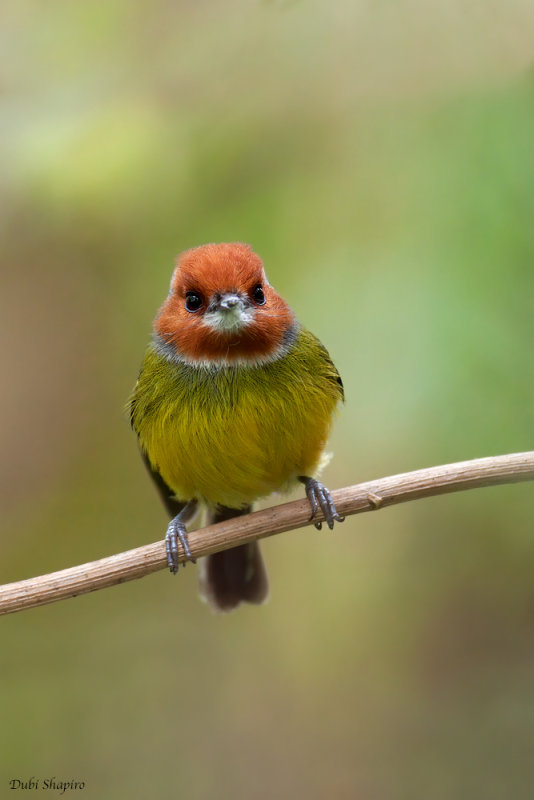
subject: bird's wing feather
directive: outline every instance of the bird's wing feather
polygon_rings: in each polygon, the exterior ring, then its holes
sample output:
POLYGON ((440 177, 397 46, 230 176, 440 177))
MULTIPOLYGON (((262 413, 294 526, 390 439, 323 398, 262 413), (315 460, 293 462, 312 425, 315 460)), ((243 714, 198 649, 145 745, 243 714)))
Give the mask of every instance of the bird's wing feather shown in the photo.
POLYGON ((146 453, 141 451, 143 461, 156 487, 162 501, 171 518, 175 517, 184 507, 186 503, 179 501, 175 496, 172 490, 167 484, 158 471, 151 463, 146 453))
MULTIPOLYGON (((170 517, 173 518, 183 509, 185 503, 178 500, 155 466, 151 462, 146 452, 140 448, 142 458, 148 472, 170 517)), ((137 400, 137 391, 139 384, 139 377, 128 404, 130 424, 139 439, 139 432, 136 428, 135 419, 137 400)))
POLYGON ((322 357, 326 366, 326 375, 327 379, 333 382, 335 386, 335 388, 339 395, 339 399, 342 403, 345 400, 343 383, 340 375, 327 350, 317 337, 312 335, 313 339, 318 347, 322 357))

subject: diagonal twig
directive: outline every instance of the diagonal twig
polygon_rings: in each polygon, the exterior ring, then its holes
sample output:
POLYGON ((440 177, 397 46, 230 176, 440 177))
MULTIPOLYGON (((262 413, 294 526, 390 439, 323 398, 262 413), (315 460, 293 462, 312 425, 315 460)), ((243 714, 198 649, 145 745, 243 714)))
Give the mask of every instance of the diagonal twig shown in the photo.
MULTIPOLYGON (((333 491, 332 496, 339 513, 347 516, 429 496, 492 485, 534 480, 534 451, 460 462, 409 472, 347 487, 333 491)), ((132 550, 49 574, 0 586, 0 614, 10 613, 93 591, 138 578, 166 567, 167 563, 164 541, 159 541, 132 550)), ((310 507, 308 501, 304 499, 280 505, 191 532, 188 537, 193 557, 200 557, 260 538, 266 537, 305 526, 310 524, 310 507)), ((180 548, 179 562, 186 560, 180 548)), ((313 519, 322 519, 322 513, 313 519)))

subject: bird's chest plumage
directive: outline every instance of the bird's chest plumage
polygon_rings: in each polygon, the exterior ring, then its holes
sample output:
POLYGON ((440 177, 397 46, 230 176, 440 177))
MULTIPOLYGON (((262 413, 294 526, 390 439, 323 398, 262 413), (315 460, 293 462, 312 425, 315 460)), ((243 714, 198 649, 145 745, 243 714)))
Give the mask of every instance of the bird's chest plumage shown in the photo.
POLYGON ((145 361, 132 406, 132 418, 142 447, 147 453, 151 462, 179 499, 198 498, 208 503, 239 507, 287 486, 300 474, 309 474, 316 469, 329 431, 332 414, 338 399, 323 375, 302 364, 296 369, 292 359, 283 358, 268 365, 253 367, 236 367, 213 370, 172 363, 153 353, 145 361))

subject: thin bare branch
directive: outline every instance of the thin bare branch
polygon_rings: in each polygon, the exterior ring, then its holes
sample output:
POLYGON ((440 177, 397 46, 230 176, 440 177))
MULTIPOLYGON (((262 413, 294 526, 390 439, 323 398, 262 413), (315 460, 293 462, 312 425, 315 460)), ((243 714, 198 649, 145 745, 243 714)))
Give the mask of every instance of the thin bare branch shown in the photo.
MULTIPOLYGON (((399 503, 440 494, 485 486, 510 483, 534 479, 534 451, 462 462, 409 472, 332 491, 332 496, 339 512, 346 516, 366 511, 376 510, 399 503)), ((0 614, 6 614, 86 593, 138 578, 167 567, 164 541, 158 542, 54 573, 0 586, 0 614)), ((302 499, 236 518, 192 532, 188 537, 194 557, 200 557, 260 538, 266 537, 310 525, 310 508, 307 500, 302 499)), ((179 561, 184 561, 183 551, 179 561)))

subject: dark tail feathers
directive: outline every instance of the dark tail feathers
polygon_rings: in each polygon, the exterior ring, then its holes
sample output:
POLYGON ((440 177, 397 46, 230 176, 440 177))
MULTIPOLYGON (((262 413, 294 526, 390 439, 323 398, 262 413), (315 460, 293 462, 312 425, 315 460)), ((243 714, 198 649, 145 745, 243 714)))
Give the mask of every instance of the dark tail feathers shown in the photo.
MULTIPOLYGON (((244 602, 260 604, 266 600, 268 595, 268 581, 264 563, 260 551, 258 543, 254 541, 231 549, 213 554, 202 560, 200 566, 200 593, 214 611, 229 612, 244 602)), ((250 512, 251 508, 239 509, 221 507, 211 514, 210 523, 220 522, 250 512)))

